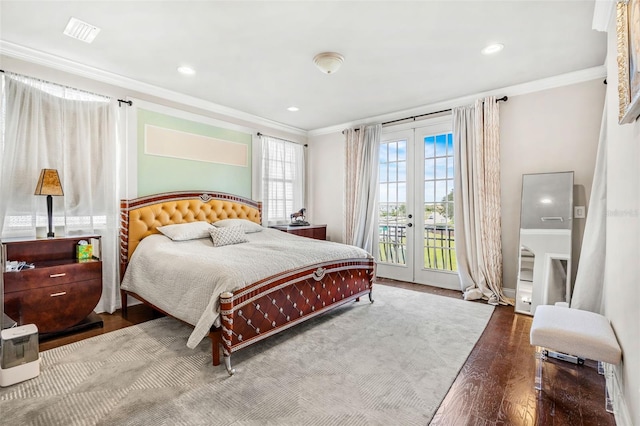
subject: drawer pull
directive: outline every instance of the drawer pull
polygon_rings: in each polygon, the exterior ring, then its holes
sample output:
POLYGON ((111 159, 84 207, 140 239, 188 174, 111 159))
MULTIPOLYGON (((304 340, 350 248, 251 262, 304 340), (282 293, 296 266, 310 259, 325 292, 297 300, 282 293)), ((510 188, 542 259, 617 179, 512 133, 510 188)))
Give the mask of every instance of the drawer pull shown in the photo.
POLYGON ((54 293, 50 295, 50 297, 54 297, 66 295, 66 292, 57 292, 59 293, 54 293))
POLYGON ((66 275, 66 273, 59 273, 57 274, 52 274, 51 273, 50 278, 62 277, 66 275))

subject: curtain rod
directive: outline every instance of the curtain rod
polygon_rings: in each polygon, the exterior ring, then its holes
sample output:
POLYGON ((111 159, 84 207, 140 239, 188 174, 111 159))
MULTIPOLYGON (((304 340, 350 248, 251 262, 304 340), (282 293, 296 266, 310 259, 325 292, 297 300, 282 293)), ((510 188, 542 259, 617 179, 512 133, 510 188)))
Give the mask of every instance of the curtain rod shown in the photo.
MULTIPOLYGON (((382 123, 382 127, 383 126, 401 121, 410 120, 416 120, 416 118, 420 118, 423 117, 452 111, 452 108, 442 110, 413 116, 407 117, 395 120, 384 122, 382 123)), ((502 97, 497 99, 496 98, 496 103, 502 101, 506 102, 509 99, 506 95, 502 97)))
MULTIPOLYGON (((18 73, 10 72, 12 74, 23 77, 29 79, 42 82, 56 86, 76 91, 107 99, 111 100, 113 98, 109 96, 81 89, 70 86, 64 85, 50 81, 18 73)), ((0 69, 0 73, 7 73, 4 69, 0 69)), ((125 102, 127 101, 122 101, 125 102)))
POLYGON ((283 141, 297 144, 305 146, 303 147, 308 147, 308 144, 302 144, 298 142, 285 139, 273 136, 262 134, 264 133, 258 132, 257 131, 257 136, 260 137, 264 136, 283 141))

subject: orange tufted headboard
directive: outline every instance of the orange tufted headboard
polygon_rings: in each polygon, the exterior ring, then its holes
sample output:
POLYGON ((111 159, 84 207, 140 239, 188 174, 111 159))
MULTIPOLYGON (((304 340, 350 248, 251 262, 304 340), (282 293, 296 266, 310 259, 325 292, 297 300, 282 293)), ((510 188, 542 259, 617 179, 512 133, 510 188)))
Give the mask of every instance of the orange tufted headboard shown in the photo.
POLYGON ((243 218, 261 224, 261 203, 235 195, 219 192, 185 191, 183 192, 172 192, 156 194, 129 200, 121 200, 120 253, 121 275, 123 275, 127 264, 132 254, 141 240, 147 236, 159 232, 156 228, 160 226, 198 221, 206 221, 211 223, 226 218, 243 218))

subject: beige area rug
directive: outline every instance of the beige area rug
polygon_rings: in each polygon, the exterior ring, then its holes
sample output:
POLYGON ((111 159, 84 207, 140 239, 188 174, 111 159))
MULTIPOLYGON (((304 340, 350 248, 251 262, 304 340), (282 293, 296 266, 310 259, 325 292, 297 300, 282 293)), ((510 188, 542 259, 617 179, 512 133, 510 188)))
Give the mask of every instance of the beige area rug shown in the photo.
POLYGON ((169 318, 158 319, 41 353, 41 374, 37 378, 0 390, 0 424, 7 425, 365 425, 427 425, 486 325, 493 311, 492 306, 379 285, 375 285, 373 305, 366 299, 346 305, 234 354, 231 361, 238 372, 231 378, 222 366, 212 367, 208 338, 192 351, 185 346, 191 328, 169 318))

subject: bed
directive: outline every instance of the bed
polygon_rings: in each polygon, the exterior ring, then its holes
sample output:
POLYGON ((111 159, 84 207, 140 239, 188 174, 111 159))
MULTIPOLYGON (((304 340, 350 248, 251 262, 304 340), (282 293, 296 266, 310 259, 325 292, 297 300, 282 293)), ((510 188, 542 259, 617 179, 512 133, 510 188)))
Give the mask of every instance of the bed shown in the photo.
POLYGON ((195 327, 186 345, 193 348, 205 337, 212 339, 212 365, 221 365, 220 354, 222 350, 226 369, 231 376, 235 371, 231 366, 231 354, 254 343, 348 302, 357 301, 366 294, 372 302, 372 285, 375 273, 375 263, 368 253, 356 247, 297 236, 273 229, 261 227, 261 203, 227 193, 186 191, 164 193, 121 201, 120 256, 122 315, 127 318, 127 297, 131 296, 159 311, 195 327), (193 231, 173 235, 166 231, 173 228, 206 230, 217 229, 208 237, 190 235, 193 231), (223 239, 232 234, 243 241, 238 244, 226 244, 223 239))

